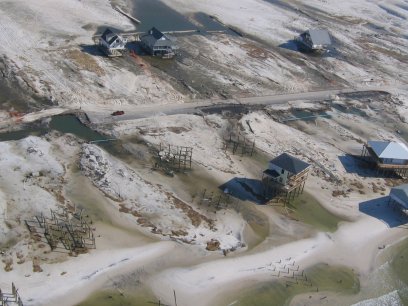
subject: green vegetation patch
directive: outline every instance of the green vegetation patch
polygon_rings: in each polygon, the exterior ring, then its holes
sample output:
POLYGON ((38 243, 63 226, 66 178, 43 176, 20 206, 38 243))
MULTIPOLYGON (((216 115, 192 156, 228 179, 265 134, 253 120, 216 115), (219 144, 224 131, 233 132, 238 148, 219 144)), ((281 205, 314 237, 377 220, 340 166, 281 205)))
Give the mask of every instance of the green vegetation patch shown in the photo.
POLYGON ((338 227, 338 223, 345 220, 333 214, 327 210, 312 196, 304 192, 302 195, 291 202, 288 206, 290 210, 290 217, 310 225, 319 230, 328 232, 332 232, 336 231, 338 227))
POLYGON ((76 305, 79 306, 125 306, 140 306, 155 305, 156 302, 158 306, 158 302, 150 292, 138 290, 138 293, 133 293, 131 294, 126 292, 122 294, 118 291, 111 289, 113 290, 106 290, 97 292, 93 294, 85 301, 76 305))
POLYGON ((280 278, 276 281, 260 285, 246 292, 240 296, 230 299, 230 302, 235 301, 234 306, 278 306, 289 305, 292 298, 299 294, 326 291, 335 292, 340 294, 349 295, 358 293, 360 289, 360 283, 358 277, 351 269, 342 267, 335 267, 324 264, 319 264, 303 271, 307 278, 308 282, 298 281, 297 285, 293 279, 280 278))

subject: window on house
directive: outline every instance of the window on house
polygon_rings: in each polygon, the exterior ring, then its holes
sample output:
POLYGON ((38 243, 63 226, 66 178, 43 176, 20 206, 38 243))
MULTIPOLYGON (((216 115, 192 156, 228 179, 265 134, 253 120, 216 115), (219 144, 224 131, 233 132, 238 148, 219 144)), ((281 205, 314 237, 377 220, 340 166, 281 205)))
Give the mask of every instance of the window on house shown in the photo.
POLYGON ((284 174, 284 169, 282 169, 281 172, 281 174, 284 174))

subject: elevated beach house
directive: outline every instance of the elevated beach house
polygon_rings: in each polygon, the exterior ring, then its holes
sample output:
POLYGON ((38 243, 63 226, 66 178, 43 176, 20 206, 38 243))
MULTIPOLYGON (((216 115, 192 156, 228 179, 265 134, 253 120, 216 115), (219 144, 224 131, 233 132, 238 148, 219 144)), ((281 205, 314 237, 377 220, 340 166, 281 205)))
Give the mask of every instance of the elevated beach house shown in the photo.
POLYGON ((141 44, 144 50, 153 56, 160 56, 164 58, 172 58, 175 54, 176 45, 172 39, 154 27, 145 34, 140 37, 141 44))
POLYGON ((332 45, 332 41, 330 35, 328 31, 323 29, 309 29, 294 39, 297 43, 300 50, 307 52, 320 51, 324 51, 328 49, 332 45))
POLYGON ((383 141, 369 141, 363 146, 362 155, 367 161, 371 162, 378 171, 383 173, 388 172, 394 172, 401 176, 405 176, 408 169, 408 149, 406 145, 401 142, 383 141))
POLYGON ((264 170, 262 178, 266 197, 280 196, 284 198, 285 202, 297 196, 303 192, 304 187, 311 165, 301 160, 286 153, 283 153, 269 162, 268 169, 264 170))
POLYGON ((111 29, 107 28, 103 33, 99 40, 99 46, 105 54, 109 56, 110 57, 122 56, 126 46, 127 40, 119 35, 119 34, 113 32, 111 29))
POLYGON ((407 213, 408 213, 408 184, 405 184, 391 188, 391 190, 389 196, 389 204, 394 207, 399 208, 402 212, 407 213))

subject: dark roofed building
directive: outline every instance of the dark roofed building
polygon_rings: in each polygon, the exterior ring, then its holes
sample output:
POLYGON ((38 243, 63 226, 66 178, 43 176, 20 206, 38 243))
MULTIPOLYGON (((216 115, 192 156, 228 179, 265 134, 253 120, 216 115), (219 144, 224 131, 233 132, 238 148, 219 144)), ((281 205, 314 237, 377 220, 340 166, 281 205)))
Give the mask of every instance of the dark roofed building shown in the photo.
POLYGON ((284 196, 285 201, 288 201, 301 193, 303 190, 311 165, 301 160, 286 153, 283 153, 269 162, 269 166, 263 173, 262 181, 264 185, 264 193, 266 197, 284 196))
POLYGON ((104 31, 104 32, 101 37, 101 39, 108 43, 110 45, 117 39, 118 35, 114 33, 108 28, 104 31))
POLYGON ((310 166, 309 164, 301 160, 286 153, 283 153, 274 159, 270 161, 270 164, 277 166, 293 174, 298 174, 303 171, 310 166))
POLYGON ((125 50, 125 45, 126 47, 127 40, 122 37, 118 34, 113 32, 111 29, 107 28, 103 33, 99 41, 99 45, 104 52, 109 56, 121 56, 123 51, 125 50))
POLYGON ((286 153, 283 153, 269 162, 269 168, 263 173, 268 176, 274 180, 284 185, 285 185, 293 178, 303 174, 309 170, 310 166, 311 165, 301 160, 286 153))
POLYGON ((299 46, 301 51, 321 51, 325 50, 330 47, 332 43, 330 35, 327 30, 319 29, 310 29, 301 34, 296 40, 299 46))
POLYGON ((172 39, 154 27, 149 30, 147 34, 144 35, 140 38, 142 46, 148 53, 154 56, 160 56, 168 58, 175 56, 175 45, 172 39))

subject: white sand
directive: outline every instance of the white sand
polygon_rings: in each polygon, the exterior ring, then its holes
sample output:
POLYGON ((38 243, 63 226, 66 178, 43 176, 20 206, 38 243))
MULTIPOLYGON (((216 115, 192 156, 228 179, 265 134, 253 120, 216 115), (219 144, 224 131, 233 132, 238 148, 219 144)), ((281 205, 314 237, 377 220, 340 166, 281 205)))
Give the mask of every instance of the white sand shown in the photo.
MULTIPOLYGON (((356 174, 346 173, 337 157, 347 150, 357 151, 368 137, 398 139, 396 135, 385 131, 375 124, 346 115, 337 116, 335 120, 317 119, 320 132, 299 123, 310 135, 273 121, 263 113, 255 112, 242 117, 241 124, 247 137, 256 137, 257 146, 270 157, 286 151, 313 163, 313 170, 306 189, 317 196, 329 210, 349 217, 354 221, 342 224, 334 234, 323 233, 254 254, 211 260, 202 248, 196 259, 206 262, 184 268, 174 267, 152 276, 149 283, 155 294, 168 303, 173 302, 172 289, 176 289, 179 305, 210 305, 226 291, 238 290, 248 285, 273 279, 271 267, 283 268, 285 264, 294 261, 303 269, 321 262, 352 267, 359 273, 366 274, 374 267, 379 245, 389 245, 406 236, 406 230, 388 227, 384 222, 360 212, 359 203, 382 196, 370 187, 373 182, 388 190, 383 180, 359 178, 356 174), (332 197, 333 190, 351 188, 353 179, 361 181, 365 195, 352 190, 344 197, 332 197), (340 185, 327 181, 330 176, 341 179, 340 185), (249 132, 246 120, 250 122, 255 134, 249 132), (348 130, 341 124, 353 122, 348 130)), ((220 1, 208 0, 204 1, 166 0, 167 4, 182 12, 203 12, 217 16, 222 21, 263 39, 275 47, 288 41, 305 28, 327 27, 340 44, 342 55, 354 59, 351 63, 338 58, 325 58, 320 61, 307 61, 301 54, 297 59, 302 65, 295 64, 280 53, 269 52, 267 60, 250 61, 248 46, 240 46, 238 39, 224 40, 221 36, 211 41, 202 38, 196 41, 208 45, 206 56, 216 56, 232 69, 245 71, 240 78, 232 79, 213 70, 211 76, 221 84, 235 83, 244 91, 250 89, 252 80, 245 81, 245 73, 286 83, 285 91, 304 90, 314 85, 306 71, 320 71, 334 75, 353 86, 394 85, 408 81, 406 62, 399 60, 397 55, 406 56, 407 40, 400 38, 407 30, 407 15, 403 1, 327 1, 311 0, 308 4, 336 17, 350 21, 346 26, 318 21, 300 12, 289 12, 260 0, 220 1), (366 26, 371 23, 397 35, 385 35, 366 26), (291 82, 293 74, 299 77, 291 82)), ((130 109, 134 105, 184 102, 184 97, 166 81, 143 72, 137 64, 118 69, 109 59, 91 56, 81 51, 81 45, 93 46, 92 36, 99 25, 104 24, 127 30, 134 30, 128 20, 113 9, 108 1, 76 1, 70 0, 12 1, 0 0, 0 51, 11 72, 24 84, 63 107, 112 110, 124 106, 130 109), (92 68, 83 68, 83 61, 92 63, 92 68)), ((64 192, 63 179, 67 178, 66 167, 75 164, 79 148, 66 137, 50 142, 32 136, 21 141, 0 143, 0 237, 3 242, 17 238, 17 244, 3 258, 14 258, 13 271, 0 273, 0 287, 9 288, 11 280, 16 283, 26 305, 71 305, 80 301, 114 277, 152 263, 160 264, 160 256, 169 256, 177 244, 173 242, 143 244, 136 248, 115 245, 115 249, 103 248, 75 258, 59 258, 61 263, 41 263, 43 273, 32 273, 32 261, 27 257, 25 263, 17 264, 16 251, 33 252, 18 220, 58 206, 58 201, 53 189, 64 192)), ((202 247, 209 238, 220 239, 224 247, 235 246, 241 240, 244 223, 234 212, 218 218, 217 232, 191 226, 180 211, 173 211, 157 186, 149 186, 141 176, 104 152, 88 157, 88 170, 101 171, 113 184, 104 189, 103 182, 90 175, 94 184, 112 196, 125 197, 127 206, 143 209, 147 216, 160 215, 154 221, 169 232, 174 225, 188 229, 189 239, 199 235, 198 244, 202 247), (139 195, 128 186, 130 177, 141 190, 139 195)), ((226 181, 238 175, 259 178, 255 171, 223 151, 221 133, 227 124, 217 116, 198 117, 182 115, 154 118, 117 124, 114 129, 119 136, 132 135, 136 129, 146 130, 145 138, 152 143, 164 142, 195 147, 195 161, 206 168, 216 180, 226 181), (169 131, 169 127, 182 127, 187 130, 178 133, 169 131)), ((44 116, 63 112, 62 108, 26 115, 22 121, 30 122, 44 116)), ((397 108, 401 118, 407 117, 407 93, 401 92, 399 98, 402 103, 397 108)))
MULTIPOLYGON (((315 237, 291 243, 256 254, 214 261, 183 269, 176 268, 167 270, 153 277, 149 283, 155 293, 169 303, 172 301, 172 292, 166 289, 170 286, 176 290, 179 305, 209 305, 226 291, 233 290, 238 291, 249 284, 274 279, 268 266, 280 260, 284 263, 288 257, 303 269, 321 262, 351 267, 357 272, 365 275, 373 269, 377 255, 381 252, 378 247, 384 245, 390 245, 406 235, 406 230, 398 228, 391 228, 379 219, 366 215, 359 210, 359 204, 382 196, 370 191, 372 182, 388 191, 383 179, 369 178, 360 179, 356 174, 346 172, 338 157, 345 153, 342 148, 346 150, 351 148, 358 153, 361 149, 361 144, 356 141, 364 138, 338 125, 342 120, 347 124, 355 120, 355 126, 365 126, 364 132, 388 139, 396 136, 384 130, 379 130, 375 125, 353 115, 344 115, 336 114, 335 120, 319 119, 315 130, 325 127, 323 131, 312 136, 272 120, 260 112, 254 112, 242 117, 241 122, 248 138, 254 138, 258 147, 272 157, 287 151, 314 164, 313 175, 308 179, 306 190, 317 197, 328 210, 346 217, 355 221, 342 223, 334 234, 322 233, 315 237), (351 187, 354 180, 361 181, 366 194, 360 194, 355 190, 348 193, 347 197, 332 197, 332 191, 339 188, 345 190, 351 187), (344 182, 338 186, 333 182, 326 181, 328 172, 344 182), (249 130, 246 120, 250 122, 254 135, 249 130), (332 137, 331 142, 324 139, 332 137)), ((213 176, 225 181, 242 173, 248 174, 248 170, 233 157, 230 161, 222 147, 221 133, 226 127, 225 122, 216 115, 206 116, 205 120, 200 117, 188 115, 176 115, 163 117, 137 120, 117 123, 114 129, 117 136, 130 135, 138 131, 150 142, 156 143, 160 142, 194 146, 194 159, 199 163, 205 165, 213 176), (171 132, 181 127, 185 129, 180 133, 171 132)), ((398 218, 392 210, 377 211, 383 218, 397 222, 398 218)))
POLYGON ((56 108, 52 108, 43 110, 36 112, 26 114, 21 118, 22 122, 26 123, 33 122, 42 118, 49 117, 62 114, 63 113, 67 111, 69 109, 64 108, 60 108, 58 107, 56 108))
POLYGON ((173 249, 175 244, 171 242, 160 242, 141 247, 125 249, 98 251, 93 251, 89 254, 85 254, 62 263, 56 264, 42 264, 43 273, 33 273, 31 263, 27 263, 20 265, 7 274, 7 278, 2 277, 0 281, 0 287, 7 289, 10 285, 11 280, 21 289, 20 294, 24 301, 24 305, 63 305, 72 305, 79 302, 85 298, 96 289, 101 287, 103 284, 111 282, 111 279, 128 271, 135 270, 143 267, 143 265, 153 262, 173 249))
POLYGON ((295 262, 302 270, 321 262, 337 265, 343 265, 354 268, 358 273, 368 273, 373 267, 373 263, 379 251, 378 246, 384 244, 392 243, 396 238, 401 237, 405 234, 403 229, 391 229, 376 219, 369 217, 362 217, 360 221, 351 224, 347 223, 342 225, 335 234, 320 234, 313 238, 302 240, 271 249, 271 250, 253 255, 243 256, 236 258, 214 261, 185 269, 169 269, 158 275, 151 280, 150 284, 157 295, 164 297, 168 303, 172 300, 171 292, 164 289, 170 286, 176 290, 179 305, 209 305, 220 296, 232 289, 236 292, 247 285, 276 279, 274 268, 284 271, 287 264, 295 262))
MULTIPOLYGON (((407 40, 402 37, 407 27, 407 12, 404 8, 405 2, 401 0, 397 0, 387 3, 379 0, 371 1, 367 0, 359 1, 348 0, 339 2, 333 0, 323 1, 317 0, 309 1, 289 1, 288 4, 294 6, 295 10, 290 10, 279 5, 260 0, 243 0, 239 1, 227 0, 220 2, 216 0, 197 1, 175 0, 163 0, 167 5, 182 13, 188 14, 200 12, 217 17, 224 23, 240 30, 244 33, 268 42, 275 47, 287 42, 308 28, 327 28, 336 41, 336 48, 345 57, 341 59, 337 57, 322 59, 317 63, 302 59, 303 64, 307 67, 320 72, 330 72, 352 85, 370 85, 407 83, 408 75, 405 70, 406 63, 387 53, 390 49, 397 54, 406 54, 407 40), (371 25, 384 28, 384 32, 375 30, 371 25), (325 18, 334 18, 338 21, 330 20, 325 18), (359 59, 353 61, 354 57, 359 59), (368 62, 368 58, 373 61, 368 62)), ((279 53, 275 52, 271 60, 275 62, 277 66, 283 65, 284 69, 273 69, 277 76, 271 77, 280 81, 291 68, 291 63, 281 58, 279 53)), ((303 68, 298 65, 299 74, 303 76, 305 80, 298 79, 300 84, 293 84, 289 81, 286 90, 299 90, 303 84, 309 81, 310 75, 302 74, 303 68)), ((224 49, 223 44, 218 44, 219 49, 224 49)))
POLYGON ((0 51, 12 75, 16 75, 20 83, 31 88, 39 94, 61 106, 72 108, 79 108, 85 105, 107 105, 113 108, 119 105, 154 103, 178 102, 182 100, 182 95, 178 94, 168 83, 158 78, 143 74, 137 63, 117 68, 111 59, 99 56, 92 56, 82 49, 95 48, 95 43, 92 38, 99 26, 109 26, 126 31, 134 30, 133 24, 124 16, 112 8, 110 2, 106 0, 101 1, 45 0, 28 2, 20 0, 10 2, 2 0, 0 4, 0 51))

